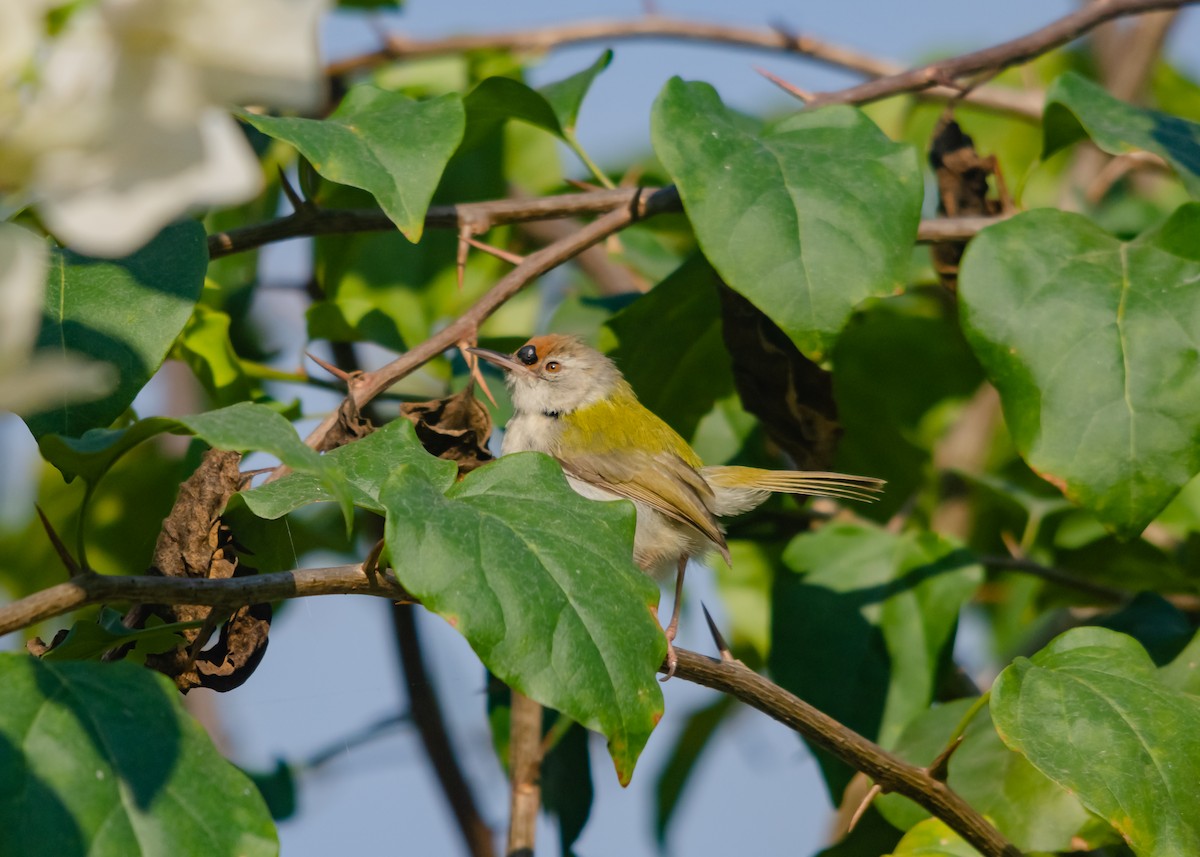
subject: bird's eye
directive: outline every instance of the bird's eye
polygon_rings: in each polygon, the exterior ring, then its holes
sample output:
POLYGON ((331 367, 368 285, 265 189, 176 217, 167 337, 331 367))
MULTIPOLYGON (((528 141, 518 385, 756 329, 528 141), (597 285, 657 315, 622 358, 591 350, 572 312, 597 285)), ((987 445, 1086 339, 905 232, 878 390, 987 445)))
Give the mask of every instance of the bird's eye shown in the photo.
POLYGON ((545 365, 545 369, 547 372, 554 373, 558 372, 561 368, 560 362, 555 361, 548 361, 545 365))
POLYGON ((532 366, 539 360, 536 349, 533 345, 525 345, 516 352, 517 359, 527 366, 532 366))

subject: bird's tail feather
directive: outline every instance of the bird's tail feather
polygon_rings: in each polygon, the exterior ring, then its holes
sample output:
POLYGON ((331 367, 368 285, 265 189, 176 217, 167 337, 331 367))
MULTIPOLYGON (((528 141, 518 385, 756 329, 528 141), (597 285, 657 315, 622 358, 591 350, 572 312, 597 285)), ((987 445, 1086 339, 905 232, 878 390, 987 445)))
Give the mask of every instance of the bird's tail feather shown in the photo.
POLYGON ((877 500, 885 484, 884 480, 832 472, 802 471, 780 471, 737 466, 709 466, 702 470, 704 477, 712 487, 832 497, 869 502, 877 500))

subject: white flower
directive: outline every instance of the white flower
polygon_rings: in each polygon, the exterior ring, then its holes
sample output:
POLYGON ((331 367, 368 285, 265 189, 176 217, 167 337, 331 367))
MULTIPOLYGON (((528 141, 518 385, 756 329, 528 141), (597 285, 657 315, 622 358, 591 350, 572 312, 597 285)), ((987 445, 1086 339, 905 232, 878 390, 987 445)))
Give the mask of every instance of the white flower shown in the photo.
POLYGON ((31 414, 64 402, 95 398, 108 392, 116 382, 111 367, 68 354, 47 354, 45 350, 34 352, 33 347, 39 332, 48 256, 46 241, 29 230, 11 223, 0 223, 0 410, 31 414))
MULTIPOLYGON (((193 208, 236 204, 254 197, 263 183, 258 162, 226 108, 235 104, 258 103, 291 108, 312 108, 318 103, 324 83, 316 47, 316 25, 327 0, 98 0, 73 12, 63 32, 32 57, 39 67, 16 109, 0 94, 0 187, 21 191, 34 202, 49 228, 68 245, 91 255, 124 256, 144 244, 165 225, 193 208)), ((28 20, 43 26, 40 14, 20 16, 44 0, 1 0, 0 29, 11 16, 16 35, 0 37, 0 52, 9 40, 27 60, 13 59, 9 79, 29 65, 28 20)), ((0 61, 0 87, 9 66, 0 61)))

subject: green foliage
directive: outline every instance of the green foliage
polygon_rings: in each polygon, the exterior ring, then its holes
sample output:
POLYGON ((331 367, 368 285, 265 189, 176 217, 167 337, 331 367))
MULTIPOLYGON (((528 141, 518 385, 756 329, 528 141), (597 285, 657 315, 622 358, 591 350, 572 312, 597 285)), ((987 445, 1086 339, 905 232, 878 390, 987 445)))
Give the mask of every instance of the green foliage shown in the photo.
POLYGON ((265 804, 248 779, 218 754, 201 726, 184 712, 176 689, 168 679, 132 665, 79 662, 47 663, 31 657, 0 653, 0 754, 0 855, 53 854, 68 857, 86 854, 234 856, 278 854, 276 834, 265 804))
POLYGON ((208 258, 203 227, 194 222, 184 222, 166 228, 154 240, 128 258, 110 260, 92 259, 65 249, 53 252, 47 282, 39 347, 80 354, 112 365, 120 377, 116 387, 110 394, 87 403, 73 402, 25 419, 32 433, 39 438, 51 433, 78 435, 95 428, 108 426, 128 408, 139 391, 156 372, 187 321, 201 292, 208 258))
POLYGON ((1074 793, 1085 806, 1111 823, 1139 856, 1169 857, 1195 854, 1200 847, 1200 824, 1194 811, 1200 795, 1200 698, 1166 685, 1143 648, 1127 636, 1099 628, 1079 628, 1063 634, 1030 659, 1018 658, 1000 675, 993 689, 991 711, 1001 738, 1047 776, 1074 793))
POLYGON ((967 250, 961 273, 962 321, 967 338, 1001 395, 1008 427, 1018 448, 1034 470, 1063 490, 1069 499, 1090 509, 1117 534, 1127 537, 1140 533, 1200 468, 1200 378, 1196 371, 1195 332, 1188 323, 1199 316, 1200 304, 1191 283, 1200 277, 1200 204, 1181 207, 1166 223, 1125 244, 1078 215, 1045 210, 1026 213, 983 231, 967 250))
POLYGON ((319 174, 331 181, 369 191, 398 228, 410 241, 417 243, 423 234, 425 213, 445 166, 462 139, 464 124, 463 100, 451 94, 420 103, 402 94, 364 85, 353 88, 328 120, 270 117, 252 114, 243 114, 243 119, 269 136, 288 142, 297 148, 319 174))
POLYGON ((904 285, 924 190, 915 150, 892 142, 859 111, 844 106, 803 112, 762 129, 754 121, 728 110, 710 85, 673 79, 666 85, 655 104, 652 119, 654 149, 678 187, 701 248, 725 281, 774 320, 809 358, 822 359, 828 353, 854 307, 867 296, 888 294, 904 285))
POLYGON ((1116 155, 1135 150, 1144 150, 1161 156, 1174 168, 1193 197, 1200 197, 1200 124, 1155 110, 1139 108, 1114 98, 1101 87, 1072 71, 1059 77, 1047 93, 1044 132, 1045 136, 1043 158, 1087 136, 1104 151, 1116 155))
MULTIPOLYGON (((864 525, 830 525, 814 533, 798 536, 786 549, 783 562, 794 574, 780 574, 776 580, 770 661, 771 673, 781 685, 862 734, 892 747, 906 724, 929 706, 940 676, 946 666, 960 608, 982 581, 982 570, 969 553, 931 532, 911 532, 901 535, 864 525), (823 653, 818 659, 808 655, 815 651, 823 653)), ((831 794, 839 797, 852 773, 841 763, 818 751, 831 794)))
POLYGON ((621 782, 628 782, 637 758, 662 714, 662 696, 654 676, 665 655, 665 639, 653 616, 658 596, 656 587, 632 564, 633 510, 627 502, 601 503, 582 498, 568 487, 557 464, 539 454, 520 454, 480 468, 455 485, 449 473, 435 480, 411 465, 394 469, 379 498, 387 511, 385 534, 395 572, 404 587, 463 634, 488 669, 518 691, 605 735, 621 782))

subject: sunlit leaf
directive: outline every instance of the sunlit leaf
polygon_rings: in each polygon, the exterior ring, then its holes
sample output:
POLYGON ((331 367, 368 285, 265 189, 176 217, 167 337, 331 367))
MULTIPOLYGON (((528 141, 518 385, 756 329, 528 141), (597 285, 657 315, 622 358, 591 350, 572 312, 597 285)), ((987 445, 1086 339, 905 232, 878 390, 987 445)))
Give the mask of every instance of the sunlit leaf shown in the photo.
POLYGON ((569 488, 556 462, 535 453, 505 457, 474 471, 449 488, 453 473, 435 483, 403 465, 385 485, 381 498, 387 511, 386 540, 394 569, 403 586, 462 633, 485 665, 508 685, 607 737, 620 780, 627 783, 637 758, 662 712, 662 695, 654 675, 665 654, 665 640, 652 612, 658 597, 657 587, 632 563, 633 508, 625 502, 601 503, 584 499, 569 488))
POLYGON ((711 86, 673 78, 658 96, 651 119, 655 151, 677 185, 703 253, 730 286, 748 298, 782 328, 806 356, 818 360, 826 355, 853 308, 867 296, 887 294, 905 286, 924 190, 916 150, 891 141, 857 109, 842 106, 801 112, 765 129, 728 109, 711 86))
POLYGON ((1074 793, 1085 806, 1112 823, 1139 856, 1148 857, 1180 857, 1200 853, 1200 819, 1194 809, 1200 802, 1200 698, 1183 693, 1164 683, 1145 651, 1130 637, 1101 628, 1078 628, 1061 635, 1030 659, 1018 658, 998 678, 992 690, 991 710, 998 732, 1008 746, 1021 753, 1043 773, 1074 793))
POLYGON ((1078 215, 1048 210, 1030 211, 983 231, 967 248, 960 275, 961 313, 966 336, 1002 398, 1006 422, 1017 446, 1031 467, 1123 537, 1138 534, 1200 468, 1200 378, 1197 345, 1200 335, 1200 204, 1187 204, 1159 228, 1123 244, 1078 215))
POLYGON ((450 158, 463 136, 464 110, 459 95, 447 95, 420 102, 397 93, 362 84, 351 89, 335 112, 323 120, 243 114, 243 119, 267 135, 294 145, 320 175, 331 181, 360 188, 373 194, 386 214, 412 243, 421 240, 425 214, 435 189, 450 158))

